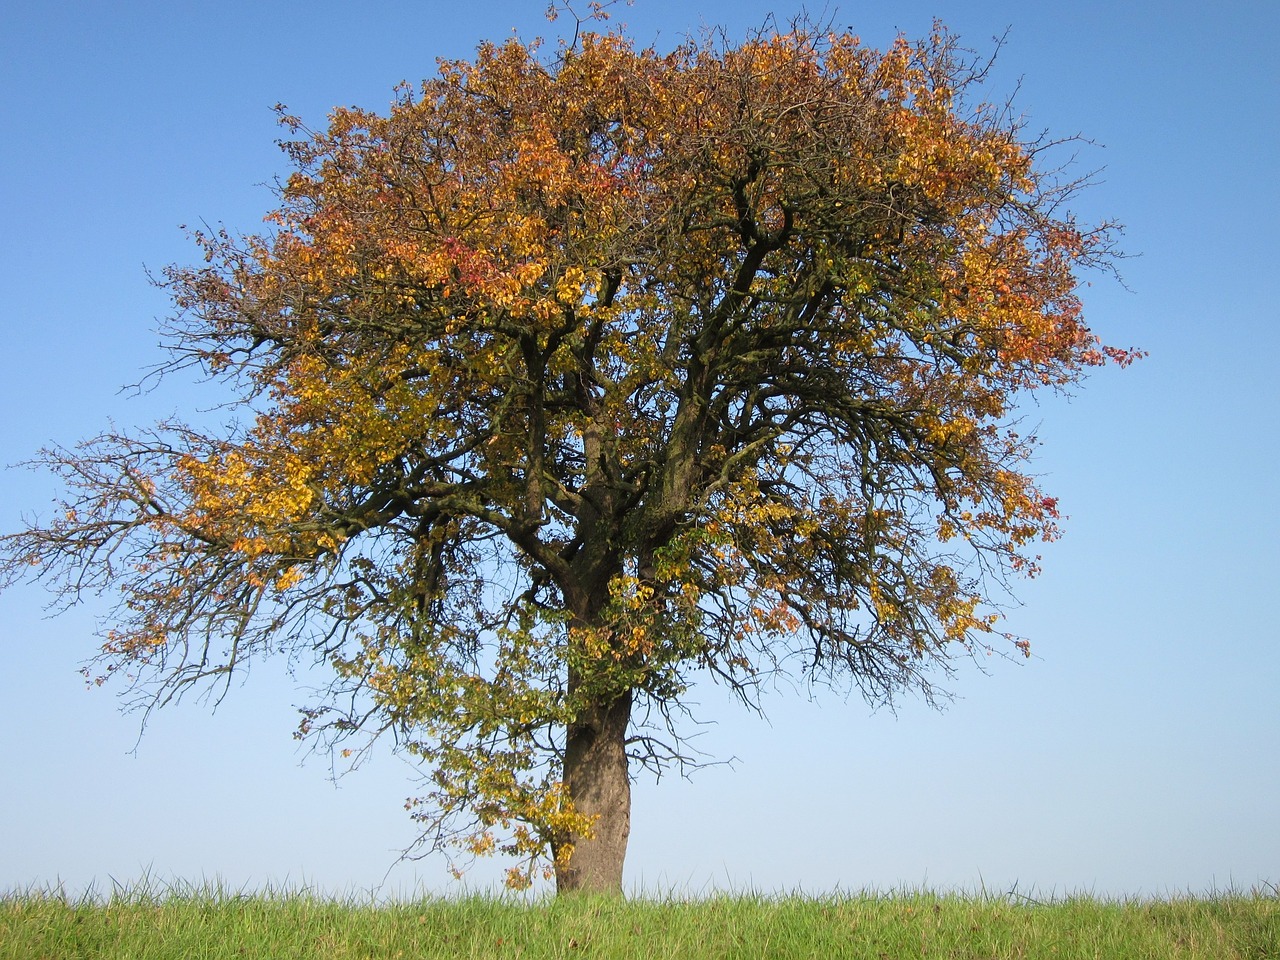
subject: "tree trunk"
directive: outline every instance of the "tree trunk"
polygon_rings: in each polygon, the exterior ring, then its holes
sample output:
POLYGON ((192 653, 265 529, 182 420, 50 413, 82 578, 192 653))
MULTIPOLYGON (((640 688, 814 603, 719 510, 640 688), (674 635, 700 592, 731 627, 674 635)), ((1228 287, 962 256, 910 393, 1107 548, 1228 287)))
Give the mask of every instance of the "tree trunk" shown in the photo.
POLYGON ((630 829, 630 786, 625 741, 633 697, 629 690, 608 704, 602 704, 585 711, 567 731, 564 772, 568 792, 576 811, 595 818, 593 833, 589 839, 578 836, 571 837, 572 853, 567 863, 556 865, 557 893, 576 891, 620 895, 622 891, 622 873, 630 829))

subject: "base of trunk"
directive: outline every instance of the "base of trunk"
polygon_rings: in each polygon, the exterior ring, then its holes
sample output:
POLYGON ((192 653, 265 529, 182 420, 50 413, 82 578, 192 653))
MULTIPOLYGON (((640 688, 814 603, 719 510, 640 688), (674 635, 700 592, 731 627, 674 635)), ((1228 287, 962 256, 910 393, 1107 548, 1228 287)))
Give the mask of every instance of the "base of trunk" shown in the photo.
POLYGON ((625 744, 632 699, 628 691, 607 705, 587 709, 567 731, 564 767, 565 784, 576 812, 594 818, 592 835, 588 838, 577 836, 571 837, 572 850, 566 863, 556 863, 557 893, 578 891, 620 895, 622 891, 622 874, 630 828, 630 784, 625 744))

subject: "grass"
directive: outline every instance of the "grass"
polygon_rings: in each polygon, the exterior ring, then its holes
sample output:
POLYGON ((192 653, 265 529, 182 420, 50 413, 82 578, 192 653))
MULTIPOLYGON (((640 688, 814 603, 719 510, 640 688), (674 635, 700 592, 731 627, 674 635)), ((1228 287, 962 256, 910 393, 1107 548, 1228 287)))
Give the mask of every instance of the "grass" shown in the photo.
POLYGON ((53 890, 0 895, 0 960, 70 960, 74 958, 156 960, 412 958, 566 958, 707 958, 893 958, 1057 958, 1214 958, 1218 960, 1280 958, 1280 898, 1275 890, 1149 901, 1110 901, 1074 896, 1041 903, 1025 898, 900 893, 802 897, 724 896, 697 900, 564 898, 533 903, 494 897, 438 899, 388 904, 324 899, 301 892, 242 895, 211 888, 117 890, 111 897, 71 899, 53 890))

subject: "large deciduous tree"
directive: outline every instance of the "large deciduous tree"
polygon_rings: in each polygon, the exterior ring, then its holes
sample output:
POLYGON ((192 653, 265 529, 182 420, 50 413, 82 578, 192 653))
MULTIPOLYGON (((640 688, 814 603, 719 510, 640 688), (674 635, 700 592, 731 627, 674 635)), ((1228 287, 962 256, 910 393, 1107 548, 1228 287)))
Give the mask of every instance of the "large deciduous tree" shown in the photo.
POLYGON ((1102 346, 1081 318, 1076 272, 1109 259, 1108 229, 1078 227, 1061 207, 1070 190, 1006 113, 974 102, 976 75, 944 33, 879 52, 803 25, 734 45, 708 38, 666 54, 636 48, 621 32, 585 34, 547 56, 518 40, 484 46, 378 113, 343 108, 318 132, 285 115, 293 167, 264 235, 197 234, 206 264, 166 272, 176 309, 167 329, 170 371, 197 366, 232 388, 242 414, 217 436, 178 422, 43 453, 68 490, 53 519, 3 538, 3 575, 47 577, 67 598, 102 588, 119 597, 94 675, 126 674, 159 703, 234 674, 254 656, 308 650, 333 667, 330 695, 305 712, 300 732, 326 739, 388 735, 424 765, 430 793, 410 805, 431 845, 514 855, 513 884, 552 869, 559 889, 620 889, 634 768, 684 763, 682 698, 695 678, 716 678, 753 706, 762 679, 780 672, 813 673, 883 703, 908 687, 930 692, 931 669, 999 638, 992 594, 1010 573, 1034 573, 1034 542, 1055 537, 1055 504, 1025 471, 1031 441, 1012 432, 1011 406, 1024 391, 1071 386, 1091 367, 1134 355, 1102 346))

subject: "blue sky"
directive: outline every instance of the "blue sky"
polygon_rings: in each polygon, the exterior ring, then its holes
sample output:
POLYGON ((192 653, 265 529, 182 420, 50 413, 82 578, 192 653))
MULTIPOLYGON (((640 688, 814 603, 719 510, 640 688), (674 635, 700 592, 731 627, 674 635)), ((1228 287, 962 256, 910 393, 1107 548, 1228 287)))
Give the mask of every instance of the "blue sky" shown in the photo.
MULTIPOLYGON (((784 689, 769 699, 769 722, 731 710, 715 687, 695 692, 711 718, 703 749, 735 764, 636 788, 627 884, 640 889, 828 890, 907 885, 1115 895, 1173 893, 1280 881, 1280 646, 1273 608, 1277 594, 1280 310, 1277 306, 1280 4, 955 2, 906 0, 831 6, 834 22, 883 47, 899 30, 917 38, 937 16, 979 52, 1009 28, 989 86, 992 98, 1017 91, 1031 130, 1087 136, 1078 169, 1105 168, 1075 206, 1082 219, 1116 218, 1126 224, 1124 286, 1099 275, 1084 292, 1088 318, 1109 343, 1147 348, 1151 356, 1127 371, 1103 370, 1073 399, 1044 398, 1026 408, 1045 442, 1034 467, 1070 518, 1065 539, 1045 550, 1044 576, 1021 587, 1010 625, 1033 640, 1033 660, 962 670, 951 687, 960 697, 943 713, 907 697, 895 713, 784 689)), ((273 202, 267 183, 285 169, 271 107, 277 100, 316 125, 334 105, 385 106, 396 83, 430 75, 436 57, 468 56, 481 39, 555 34, 539 3, 422 0, 78 3, 10 5, 0 17, 0 405, 0 464, 21 461, 40 447, 206 405, 210 397, 181 384, 135 399, 119 391, 160 358, 155 328, 168 306, 145 272, 197 256, 178 225, 208 221, 253 231, 273 202)), ((309 678, 264 662, 215 711, 194 701, 154 716, 144 735, 107 690, 86 691, 76 669, 93 650, 94 606, 46 620, 43 590, 30 586, 0 595, 0 890, 63 881, 71 890, 139 879, 308 884, 330 892, 457 890, 439 862, 395 863, 414 831, 400 804, 413 790, 413 769, 386 753, 333 784, 327 756, 308 756, 290 737, 309 678)), ((759 2, 641 0, 617 13, 641 40, 668 46, 703 22, 725 26, 732 37, 795 8, 759 2)), ((0 471, 0 530, 14 530, 22 514, 49 510, 49 482, 23 470, 0 471)), ((481 865, 467 882, 484 887, 497 871, 481 865)))

